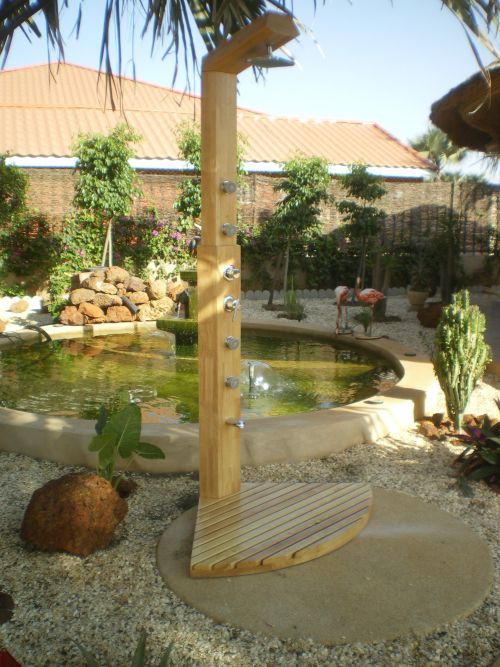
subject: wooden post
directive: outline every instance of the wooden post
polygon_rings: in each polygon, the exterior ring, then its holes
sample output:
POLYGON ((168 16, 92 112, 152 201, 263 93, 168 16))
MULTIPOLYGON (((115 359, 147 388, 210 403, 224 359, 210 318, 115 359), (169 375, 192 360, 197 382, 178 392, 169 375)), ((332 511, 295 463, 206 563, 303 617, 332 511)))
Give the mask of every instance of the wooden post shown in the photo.
POLYGON ((222 225, 236 225, 237 192, 224 192, 223 182, 237 183, 236 74, 249 67, 248 57, 266 53, 268 45, 277 48, 297 36, 298 32, 291 18, 287 15, 270 13, 263 16, 237 33, 206 56, 203 62, 201 108, 202 236, 197 255, 198 265, 198 325, 200 457, 200 497, 217 499, 240 492, 240 428, 226 421, 237 422, 240 418, 240 388, 227 386, 226 378, 240 378, 240 343, 241 337, 240 308, 232 312, 224 308, 224 298, 233 297, 240 305, 241 283, 239 279, 225 280, 224 269, 231 264, 240 269, 240 250, 236 243, 236 236, 223 234, 222 225), (239 347, 231 348, 226 344, 236 339, 239 347))

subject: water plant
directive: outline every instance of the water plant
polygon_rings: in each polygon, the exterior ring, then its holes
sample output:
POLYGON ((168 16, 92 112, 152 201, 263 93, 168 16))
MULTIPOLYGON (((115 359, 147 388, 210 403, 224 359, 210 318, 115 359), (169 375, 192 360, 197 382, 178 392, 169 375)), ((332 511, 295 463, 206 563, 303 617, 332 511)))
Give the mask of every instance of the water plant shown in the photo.
POLYGON ((304 305, 299 301, 297 293, 294 287, 294 282, 292 277, 290 289, 285 294, 285 311, 283 314, 279 314, 278 317, 286 317, 284 318, 300 321, 306 318, 305 309, 304 305))
MULTIPOLYGON (((467 433, 455 435, 465 446, 464 451, 455 459, 454 464, 459 466, 458 475, 458 481, 464 492, 468 495, 473 494, 467 481, 483 480, 494 487, 500 487, 500 421, 493 421, 485 414, 480 425, 468 425, 463 428, 467 433)), ((496 402, 499 407, 499 401, 496 402)))
POLYGON ((112 484, 113 488, 117 489, 124 474, 115 475, 115 470, 118 458, 124 459, 127 463, 125 470, 129 466, 134 455, 149 459, 164 459, 165 455, 160 448, 149 443, 140 442, 141 426, 141 411, 137 404, 131 403, 109 418, 105 405, 101 405, 98 419, 95 428, 97 434, 89 445, 89 451, 97 453, 97 473, 112 484))
POLYGON ((464 290, 452 295, 452 303, 444 308, 436 332, 432 359, 435 373, 445 396, 447 410, 456 431, 460 431, 464 411, 477 381, 481 378, 490 359, 490 347, 484 342, 485 318, 477 306, 470 304, 468 290, 464 290))
POLYGON ((373 311, 371 307, 365 306, 359 313, 354 316, 354 319, 360 323, 363 327, 365 335, 368 331, 372 322, 373 316, 373 311))

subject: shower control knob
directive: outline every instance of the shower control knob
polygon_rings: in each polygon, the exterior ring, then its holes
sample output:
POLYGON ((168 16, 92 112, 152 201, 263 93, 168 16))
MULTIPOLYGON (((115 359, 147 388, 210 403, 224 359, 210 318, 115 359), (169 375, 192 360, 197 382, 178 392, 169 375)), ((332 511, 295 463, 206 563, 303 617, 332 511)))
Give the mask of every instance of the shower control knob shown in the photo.
POLYGON ((224 341, 227 348, 231 350, 237 350, 240 344, 240 340, 232 336, 227 336, 224 341))
POLYGON ((229 223, 223 223, 221 227, 221 231, 224 235, 228 237, 232 237, 236 235, 237 231, 236 225, 229 223))
POLYGON ((237 188, 236 184, 234 181, 228 180, 224 180, 221 184, 221 189, 224 193, 229 194, 233 194, 236 192, 237 188))
POLYGON ((241 270, 236 267, 233 265, 228 265, 228 266, 224 268, 223 273, 224 278, 229 281, 239 278, 241 274, 241 270))
POLYGON ((237 311, 241 306, 240 300, 230 295, 225 297, 223 303, 225 312, 232 312, 233 316, 232 317, 233 321, 236 321, 237 311))
POLYGON ((224 383, 225 381, 225 386, 229 388, 234 389, 238 388, 239 384, 239 378, 233 376, 229 376, 225 378, 224 383))

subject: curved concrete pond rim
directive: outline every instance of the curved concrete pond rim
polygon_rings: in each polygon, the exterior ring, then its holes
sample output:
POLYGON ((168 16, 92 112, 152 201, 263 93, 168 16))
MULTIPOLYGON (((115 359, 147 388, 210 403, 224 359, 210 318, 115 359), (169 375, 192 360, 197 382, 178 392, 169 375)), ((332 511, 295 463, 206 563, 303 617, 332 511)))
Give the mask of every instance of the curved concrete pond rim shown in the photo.
MULTIPOLYGON (((432 367, 427 357, 389 339, 361 340, 351 336, 337 336, 328 328, 283 320, 279 322, 243 321, 242 329, 249 331, 299 335, 334 343, 338 341, 387 358, 401 376, 400 382, 376 397, 383 402, 371 402, 369 398, 341 407, 293 415, 249 419, 241 435, 241 465, 257 465, 325 457, 362 442, 370 443, 389 434, 394 436, 413 424, 414 420, 431 412, 438 388, 432 367)), ((0 407, 0 450, 18 453, 67 465, 82 465, 95 468, 95 454, 88 452, 88 445, 95 432, 93 421, 40 415, 0 407)), ((165 460, 135 459, 131 465, 132 470, 157 473, 194 471, 198 469, 198 424, 144 424, 141 436, 143 440, 160 446, 165 453, 165 460)), ((73 327, 53 325, 44 328, 53 339, 129 333, 154 329, 157 324, 149 323, 102 324, 73 327)), ((19 339, 37 341, 40 335, 27 330, 19 339)))

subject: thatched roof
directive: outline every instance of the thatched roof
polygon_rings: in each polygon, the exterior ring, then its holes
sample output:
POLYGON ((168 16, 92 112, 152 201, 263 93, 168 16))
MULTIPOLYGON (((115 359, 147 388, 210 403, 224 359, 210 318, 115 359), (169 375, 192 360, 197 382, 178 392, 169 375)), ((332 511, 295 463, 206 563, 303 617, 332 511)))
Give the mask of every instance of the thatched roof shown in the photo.
POLYGON ((447 134, 454 143, 458 146, 486 152, 500 152, 500 63, 486 68, 485 73, 480 71, 451 90, 443 97, 432 105, 430 118, 433 123, 447 134))

